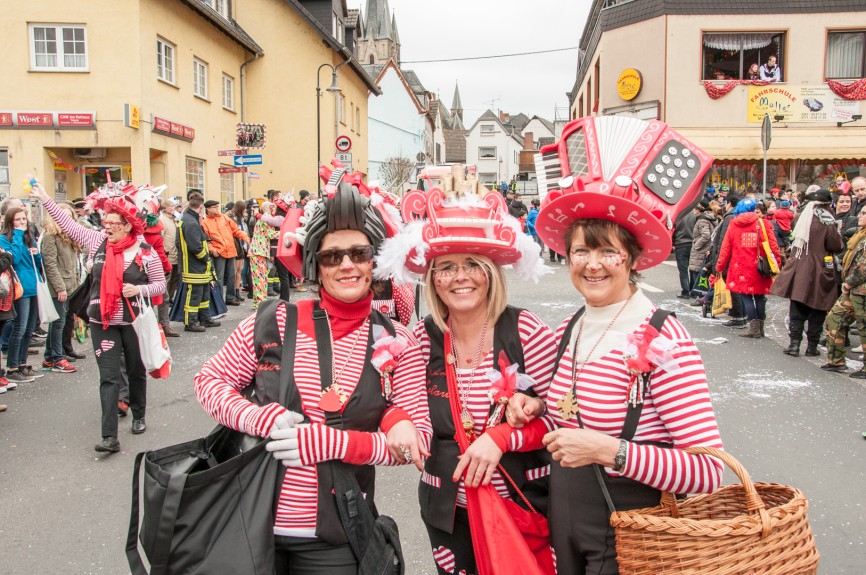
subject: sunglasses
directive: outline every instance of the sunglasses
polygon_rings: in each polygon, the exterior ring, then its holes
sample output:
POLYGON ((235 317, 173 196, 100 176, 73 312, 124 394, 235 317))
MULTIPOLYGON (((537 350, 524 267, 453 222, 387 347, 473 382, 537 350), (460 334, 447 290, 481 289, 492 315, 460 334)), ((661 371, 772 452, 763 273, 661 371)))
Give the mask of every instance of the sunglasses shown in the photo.
POLYGON ((316 259, 319 265, 326 267, 333 267, 341 264, 345 256, 349 256, 352 263, 363 263, 370 262, 373 258, 374 250, 371 245, 353 247, 346 249, 336 249, 320 251, 316 253, 316 259))

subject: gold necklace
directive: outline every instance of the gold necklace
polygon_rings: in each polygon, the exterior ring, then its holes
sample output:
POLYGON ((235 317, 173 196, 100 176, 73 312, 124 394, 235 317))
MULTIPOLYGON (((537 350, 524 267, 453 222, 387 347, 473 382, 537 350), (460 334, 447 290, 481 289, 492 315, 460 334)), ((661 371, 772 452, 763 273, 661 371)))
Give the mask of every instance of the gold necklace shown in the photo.
POLYGON ((341 410, 348 400, 348 396, 344 393, 339 383, 345 370, 353 355, 361 336, 365 331, 369 318, 365 320, 357 331, 355 338, 344 362, 338 372, 335 368, 333 361, 335 358, 334 338, 329 315, 326 314, 326 319, 329 332, 329 341, 331 349, 332 364, 331 368, 332 384, 322 391, 319 406, 325 411, 337 411, 334 399, 339 400, 339 410, 341 410))
POLYGON ((560 399, 556 403, 563 421, 567 421, 580 411, 576 393, 577 382, 584 368, 589 362, 593 354, 629 303, 634 293, 631 293, 622 306, 600 336, 581 365, 579 369, 577 368, 579 351, 583 329, 585 321, 585 316, 581 318, 572 359, 572 372, 571 376, 572 384, 571 389, 560 399))
POLYGON ((458 389, 461 412, 461 422, 465 432, 469 438, 471 443, 474 438, 474 420, 468 408, 468 400, 474 381, 475 368, 479 365, 489 322, 489 317, 487 317, 483 325, 480 338, 473 359, 469 361, 470 367, 470 372, 468 380, 468 384, 464 386, 458 371, 459 365, 459 357, 457 353, 455 333, 449 317, 448 327, 451 333, 451 362, 454 366, 458 389))

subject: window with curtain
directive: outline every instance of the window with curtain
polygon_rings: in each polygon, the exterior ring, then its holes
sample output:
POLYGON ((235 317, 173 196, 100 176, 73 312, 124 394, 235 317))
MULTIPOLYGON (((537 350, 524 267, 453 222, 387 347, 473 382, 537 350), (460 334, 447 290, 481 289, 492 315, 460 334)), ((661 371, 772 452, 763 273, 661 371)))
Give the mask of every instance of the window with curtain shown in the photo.
POLYGON ((783 57, 785 46, 785 33, 774 32, 724 33, 703 33, 703 67, 702 80, 750 80, 749 70, 754 63, 759 67, 767 62, 768 56, 776 56, 778 65, 782 71, 782 82, 786 77, 783 57))
POLYGON ((86 71, 88 67, 86 29, 85 25, 58 25, 30 24, 31 69, 43 71, 86 71))
POLYGON ((825 71, 825 77, 831 79, 853 79, 866 77, 866 31, 854 31, 834 32, 830 31, 828 35, 825 71))

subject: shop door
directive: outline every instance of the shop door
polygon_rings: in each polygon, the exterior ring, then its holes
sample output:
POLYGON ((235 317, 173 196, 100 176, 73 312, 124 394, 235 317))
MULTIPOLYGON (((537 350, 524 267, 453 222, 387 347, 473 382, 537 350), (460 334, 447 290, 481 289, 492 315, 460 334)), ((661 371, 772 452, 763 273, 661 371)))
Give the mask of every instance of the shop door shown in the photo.
POLYGON ((122 178, 122 167, 119 165, 112 165, 108 166, 87 166, 84 170, 84 185, 83 189, 85 194, 88 195, 100 187, 105 185, 108 181, 108 177, 109 173, 112 182, 119 182, 122 178))

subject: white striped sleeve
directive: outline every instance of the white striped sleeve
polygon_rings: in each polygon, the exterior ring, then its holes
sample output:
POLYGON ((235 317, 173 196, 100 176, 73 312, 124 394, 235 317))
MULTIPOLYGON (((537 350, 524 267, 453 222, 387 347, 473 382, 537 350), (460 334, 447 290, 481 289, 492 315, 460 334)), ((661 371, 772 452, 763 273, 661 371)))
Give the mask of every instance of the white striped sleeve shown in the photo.
MULTIPOLYGON (((656 370, 651 381, 652 401, 658 417, 677 448, 694 446, 723 447, 710 398, 705 371, 700 355, 689 334, 677 319, 669 317, 661 334, 679 344, 674 356, 678 361, 678 368, 670 371, 656 370)), ((689 454, 680 449, 669 449, 630 442, 623 475, 661 490, 679 493, 709 493, 718 488, 722 480, 723 466, 721 461, 710 456, 689 454)))

